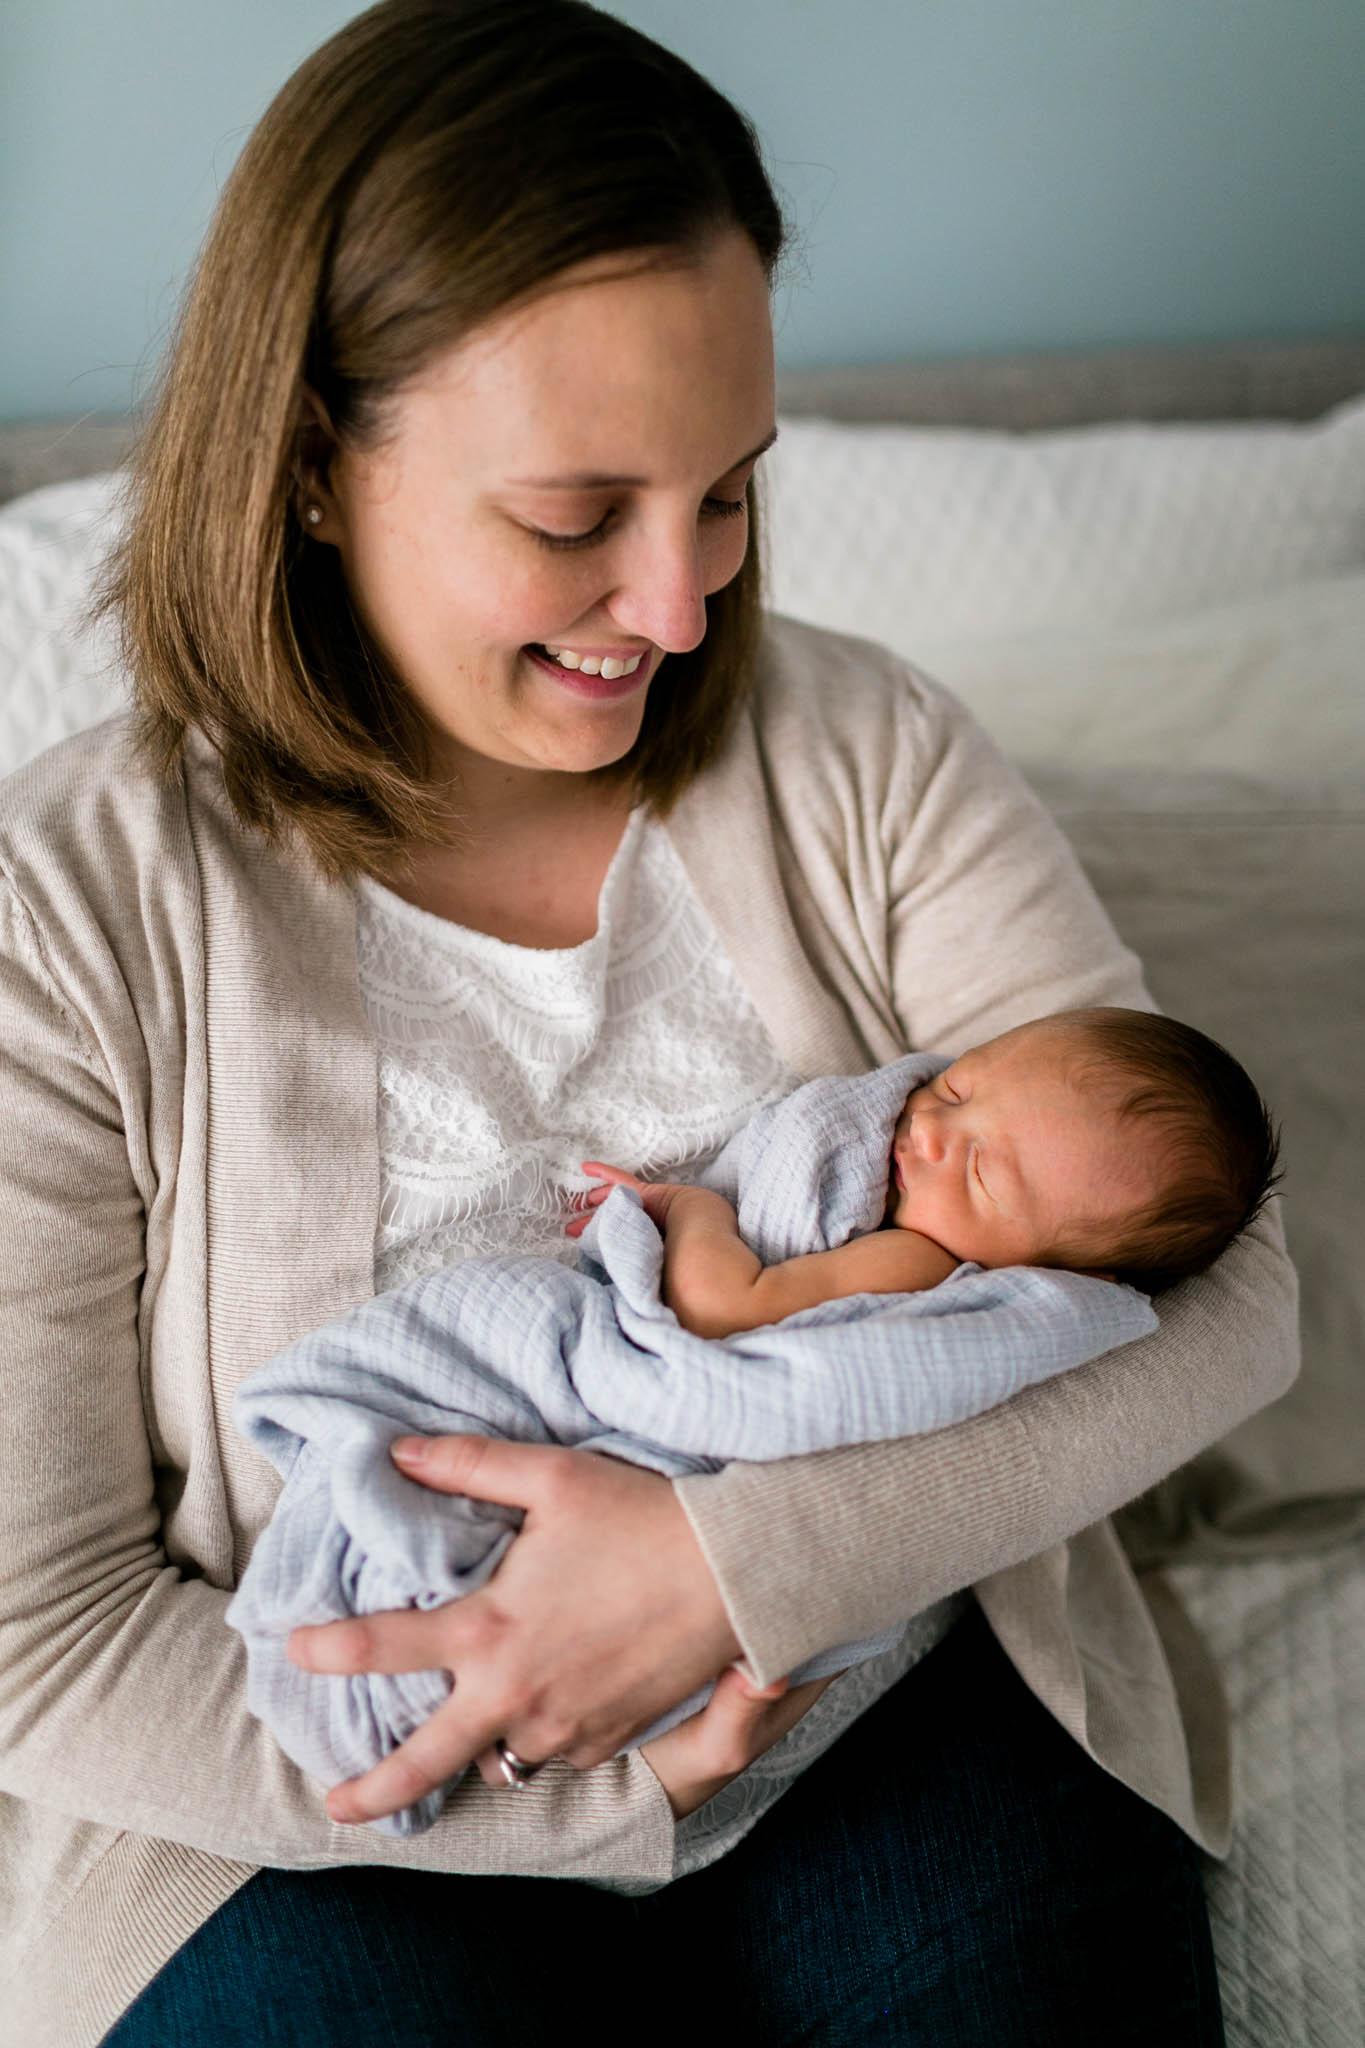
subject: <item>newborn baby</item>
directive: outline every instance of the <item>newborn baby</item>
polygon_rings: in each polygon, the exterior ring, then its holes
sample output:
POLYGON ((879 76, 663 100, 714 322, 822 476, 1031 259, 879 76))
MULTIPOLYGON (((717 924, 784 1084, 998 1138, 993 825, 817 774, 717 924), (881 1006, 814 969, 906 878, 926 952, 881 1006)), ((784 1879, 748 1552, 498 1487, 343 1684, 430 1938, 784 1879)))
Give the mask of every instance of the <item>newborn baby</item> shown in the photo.
MULTIPOLYGON (((399 1474, 388 1452, 396 1436, 469 1431, 610 1453, 672 1476, 945 1427, 1144 1335, 1157 1325, 1151 1305, 1120 1278, 1151 1292, 1210 1263, 1256 1212, 1274 1175, 1275 1137, 1253 1085, 1226 1052, 1187 1027, 1133 1012, 1068 1013, 1005 1034, 940 1070, 936 1058, 915 1054, 865 1075, 821 1077, 755 1114, 707 1172, 713 1186, 649 1185, 607 1166, 569 1230, 586 1236, 579 1268, 523 1256, 467 1259, 364 1303, 285 1349, 238 1390, 236 1420, 285 1483, 226 1617, 247 1643, 249 1704, 301 1766, 329 1785, 371 1767, 442 1705, 452 1681, 445 1670, 320 1679, 288 1661, 287 1635, 297 1624, 456 1598, 483 1585, 516 1535, 520 1511, 431 1492, 399 1474)), ((901 1629, 832 1647, 792 1675, 812 1679, 896 1647, 901 1629)), ((429 1826, 442 1805, 440 1792, 372 1825, 399 1835, 429 1826)), ((647 1734, 702 1705, 700 1693, 647 1734)))
MULTIPOLYGON (((665 1240, 663 1298, 687 1330, 713 1339, 769 1324, 821 1303, 861 1294, 914 1292, 938 1284, 960 1264, 1061 1267, 1128 1282, 1150 1293, 1206 1269, 1258 1212, 1276 1178, 1277 1143, 1268 1113, 1245 1071, 1212 1039, 1169 1018, 1116 1008, 1066 1012, 1026 1024, 969 1051, 908 1097, 892 1136, 884 1228, 831 1248, 764 1267, 740 1237, 736 1211, 722 1195, 692 1185, 652 1183, 597 1161, 583 1167, 605 1184, 585 1198, 591 1210, 618 1184, 633 1188, 665 1240)), ((567 1228, 579 1235, 588 1218, 578 1216, 567 1228)))

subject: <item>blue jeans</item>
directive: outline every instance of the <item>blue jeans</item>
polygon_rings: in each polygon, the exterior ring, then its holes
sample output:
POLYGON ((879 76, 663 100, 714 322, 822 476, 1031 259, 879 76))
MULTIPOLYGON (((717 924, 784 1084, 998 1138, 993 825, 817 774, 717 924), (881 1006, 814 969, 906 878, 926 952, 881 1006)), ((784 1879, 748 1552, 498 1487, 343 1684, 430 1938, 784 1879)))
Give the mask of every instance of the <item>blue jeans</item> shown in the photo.
POLYGON ((938 1647, 812 1767, 736 1850, 708 1869, 638 1900, 568 1881, 427 1875, 374 1868, 257 1874, 194 1935, 105 2039, 112 2048, 557 2048, 576 2034, 648 2048, 744 2040, 762 2048, 791 2044, 919 2043, 946 2048, 1217 2048, 1224 2036, 1197 1853, 1174 1825, 1095 1766, 1032 1698, 973 1607, 938 1647))

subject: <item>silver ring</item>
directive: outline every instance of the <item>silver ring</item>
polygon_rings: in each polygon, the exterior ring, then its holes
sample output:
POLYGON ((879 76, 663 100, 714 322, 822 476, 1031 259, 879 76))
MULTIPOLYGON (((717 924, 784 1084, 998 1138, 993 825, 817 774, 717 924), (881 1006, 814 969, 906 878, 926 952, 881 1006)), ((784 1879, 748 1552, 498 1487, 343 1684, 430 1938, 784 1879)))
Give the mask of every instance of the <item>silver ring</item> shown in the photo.
POLYGON ((505 1783, 511 1789, 522 1789, 543 1766, 543 1762, 531 1763, 520 1758, 503 1739, 499 1739, 495 1745, 496 1752, 505 1783))

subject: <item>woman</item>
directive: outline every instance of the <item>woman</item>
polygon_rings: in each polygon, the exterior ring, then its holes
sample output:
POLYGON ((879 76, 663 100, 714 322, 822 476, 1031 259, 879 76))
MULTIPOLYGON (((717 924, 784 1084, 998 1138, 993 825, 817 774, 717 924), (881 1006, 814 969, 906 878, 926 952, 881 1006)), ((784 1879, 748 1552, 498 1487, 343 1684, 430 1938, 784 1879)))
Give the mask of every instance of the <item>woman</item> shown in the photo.
POLYGON ((0 1094, 5 1219, 4 1742, 8 2040, 42 2044, 547 2040, 624 1986, 622 2033, 669 2036, 680 1961, 700 1971, 699 2024, 776 2040, 1217 2041, 1220 2027, 1194 1845, 1222 1839, 1217 1726, 1182 1704, 1154 1619, 1102 1517, 1279 1390, 1292 1370, 1292 1282, 1273 1225, 1168 1302, 1158 1336, 940 1436, 678 1483, 585 1455, 447 1440, 413 1448, 406 1467, 429 1485, 523 1506, 524 1530, 486 1591, 452 1608, 299 1634, 294 1653, 314 1673, 446 1665, 458 1679, 448 1707, 366 1778, 321 1799, 246 1716, 240 1648, 221 1616, 274 1492, 227 1419, 239 1379, 285 1341, 389 1281, 466 1251, 556 1242, 584 1150, 641 1170, 686 1169, 795 1078, 972 1040, 1063 1004, 1145 1001, 1140 981, 1051 825, 958 709, 877 649, 777 623, 758 633, 752 473, 774 429, 767 291, 781 226, 749 134, 732 109, 668 53, 574 0, 386 0, 323 47, 281 92, 230 180, 137 468, 132 521, 112 585, 139 697, 140 756, 118 724, 57 749, 7 789, 0 1094), (914 1618, 890 1652, 821 1692, 780 1686, 807 1653, 914 1618), (414 1842, 355 1827, 479 1760, 435 1828, 414 1842), (744 1652, 704 1715, 629 1757, 620 1743, 744 1652))

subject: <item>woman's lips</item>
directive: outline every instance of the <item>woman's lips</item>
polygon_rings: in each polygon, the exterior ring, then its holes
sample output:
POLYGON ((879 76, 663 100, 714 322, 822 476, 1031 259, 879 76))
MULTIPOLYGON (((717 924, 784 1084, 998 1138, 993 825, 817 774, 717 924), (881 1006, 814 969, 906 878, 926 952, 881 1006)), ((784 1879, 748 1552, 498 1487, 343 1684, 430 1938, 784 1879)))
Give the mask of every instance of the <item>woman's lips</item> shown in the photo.
POLYGON ((568 669, 532 644, 522 650, 542 673, 550 676, 560 687, 581 698, 599 701, 610 701, 631 695, 642 688, 649 680, 655 665, 656 649, 649 648, 632 673, 613 678, 568 669))

